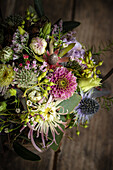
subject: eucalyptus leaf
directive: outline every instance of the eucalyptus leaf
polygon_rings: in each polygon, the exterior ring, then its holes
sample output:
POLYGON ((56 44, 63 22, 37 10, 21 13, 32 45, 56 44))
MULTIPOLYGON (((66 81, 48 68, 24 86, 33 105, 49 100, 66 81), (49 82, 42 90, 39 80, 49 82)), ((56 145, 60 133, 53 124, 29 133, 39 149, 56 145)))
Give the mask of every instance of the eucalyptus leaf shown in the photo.
POLYGON ((72 43, 70 44, 60 52, 58 56, 61 57, 62 57, 75 46, 75 43, 72 43))
POLYGON ((16 153, 21 157, 26 160, 35 161, 39 161, 40 159, 41 158, 37 155, 33 153, 27 149, 23 146, 18 143, 19 142, 14 142, 13 145, 13 147, 16 153))
MULTIPOLYGON (((68 99, 63 101, 56 106, 62 106, 64 109, 64 113, 67 112, 68 109, 68 113, 71 113, 79 103, 81 100, 81 96, 75 93, 74 92, 73 96, 72 96, 68 99)), ((63 109, 62 108, 58 111, 61 112, 62 112, 63 109)))
POLYGON ((42 4, 42 0, 34 0, 34 6, 37 13, 39 17, 40 17, 44 16, 44 12, 42 4))
POLYGON ((80 25, 80 22, 74 21, 64 21, 63 24, 63 28, 64 32, 66 32, 70 31, 80 25))

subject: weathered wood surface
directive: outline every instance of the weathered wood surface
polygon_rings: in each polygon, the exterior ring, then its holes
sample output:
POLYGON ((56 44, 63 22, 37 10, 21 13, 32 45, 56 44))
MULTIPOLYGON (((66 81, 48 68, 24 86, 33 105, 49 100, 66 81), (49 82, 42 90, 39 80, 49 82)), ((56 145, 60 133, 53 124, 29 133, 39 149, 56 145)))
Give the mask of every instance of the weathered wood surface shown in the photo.
MULTIPOLYGON (((81 133, 79 137, 77 137, 75 132, 76 128, 67 130, 63 140, 61 148, 61 152, 56 155, 52 150, 49 150, 43 154, 41 154, 42 159, 39 163, 35 162, 25 161, 17 156, 16 154, 11 153, 7 153, 2 160, 1 165, 1 169, 19 170, 23 169, 28 170, 63 170, 76 170, 74 169, 83 170, 113 170, 113 106, 109 112, 104 109, 100 109, 100 110, 93 118, 90 123, 89 128, 86 129, 80 128, 79 129, 81 133), (68 138, 71 137, 72 139, 68 138)), ((81 21, 81 25, 77 29, 77 37, 78 41, 82 42, 85 46, 90 47, 94 44, 97 49, 101 41, 105 42, 109 40, 113 40, 113 18, 112 20, 113 12, 113 4, 112 0, 97 0, 93 1, 87 0, 76 0, 75 20, 81 21)), ((45 12, 50 19, 54 23, 58 18, 63 18, 63 20, 70 20, 72 15, 72 11, 73 5, 74 0, 47 0, 43 1, 45 12)), ((23 15, 25 10, 28 6, 32 4, 33 0, 17 1, 19 0, 0 0, 0 7, 3 3, 3 8, 4 16, 8 16, 10 14, 19 13, 23 15)), ((113 53, 107 52, 105 56, 102 56, 104 63, 101 69, 103 77, 113 66, 113 53)), ((106 81, 107 88, 113 92, 113 76, 106 81)))

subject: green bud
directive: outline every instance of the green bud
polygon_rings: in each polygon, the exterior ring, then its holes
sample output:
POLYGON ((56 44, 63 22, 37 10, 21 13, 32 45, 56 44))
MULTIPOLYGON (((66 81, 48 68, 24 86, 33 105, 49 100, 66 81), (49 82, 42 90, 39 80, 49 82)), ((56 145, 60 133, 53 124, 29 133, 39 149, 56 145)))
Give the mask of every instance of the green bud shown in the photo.
POLYGON ((43 78, 46 76, 47 72, 48 71, 44 72, 40 75, 42 79, 43 78))
POLYGON ((101 71, 99 70, 96 71, 97 74, 101 74, 101 71))
POLYGON ((92 56, 92 54, 90 50, 89 53, 89 60, 92 56))
POLYGON ((92 72, 88 74, 87 77, 88 78, 90 78, 92 76, 92 72))
POLYGON ((21 28, 24 28, 24 25, 22 25, 21 28))
POLYGON ((89 59, 86 55, 86 60, 85 58, 86 63, 89 63, 89 59))
POLYGON ((76 130, 76 134, 79 136, 80 135, 80 131, 76 130))
POLYGON ((46 97, 47 97, 47 93, 43 93, 43 96, 46 97))
POLYGON ((95 80, 97 77, 97 75, 95 74, 93 76, 95 80))
POLYGON ((38 81, 39 82, 40 82, 42 78, 40 75, 37 79, 38 81))
POLYGON ((100 61, 98 64, 98 66, 101 66, 103 63, 103 61, 100 61))
POLYGON ((88 68, 91 68, 93 66, 91 64, 87 64, 88 68))
POLYGON ((93 67, 93 62, 94 61, 90 60, 90 63, 93 67))
POLYGON ((29 118, 27 118, 26 117, 25 122, 29 122, 29 118))
POLYGON ((86 128, 89 126, 87 125, 82 126, 85 128, 86 128))
POLYGON ((24 25, 25 23, 24 19, 21 24, 24 25))
POLYGON ((28 9, 27 11, 27 15, 30 15, 30 11, 28 9))
POLYGON ((86 63, 83 59, 82 64, 86 64, 86 63))
POLYGON ((94 66, 93 71, 94 72, 96 72, 96 68, 94 66))
POLYGON ((84 69, 83 72, 87 73, 91 70, 88 69, 84 69))
POLYGON ((49 84, 50 86, 57 85, 55 83, 51 82, 49 84))
POLYGON ((49 81, 49 79, 44 79, 43 81, 44 83, 48 83, 49 81))
POLYGON ((51 88, 49 86, 45 89, 50 90, 51 90, 51 88))
POLYGON ((37 22, 38 20, 39 19, 35 18, 34 17, 33 22, 37 22))
POLYGON ((30 20, 30 17, 26 17, 26 20, 30 20))
POLYGON ((34 15, 34 13, 31 13, 31 17, 35 16, 34 15))
POLYGON ((22 27, 18 26, 19 31, 21 35, 24 35, 25 31, 22 27))

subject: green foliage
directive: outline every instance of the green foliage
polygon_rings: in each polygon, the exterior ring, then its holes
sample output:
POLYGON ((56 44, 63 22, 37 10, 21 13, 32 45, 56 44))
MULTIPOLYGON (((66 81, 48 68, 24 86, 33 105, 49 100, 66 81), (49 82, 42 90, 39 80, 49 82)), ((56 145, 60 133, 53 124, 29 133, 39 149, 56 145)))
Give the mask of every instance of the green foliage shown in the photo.
MULTIPOLYGON (((113 41, 109 41, 109 43, 108 41, 105 45, 102 41, 101 44, 99 46, 99 50, 97 52, 91 53, 94 55, 99 55, 103 54, 104 56, 104 52, 111 51, 113 52, 113 41)), ((95 47, 91 47, 93 48, 90 50, 95 51, 96 51, 95 47)))
POLYGON ((59 57, 62 57, 75 46, 75 43, 72 43, 68 45, 69 46, 65 48, 59 53, 59 57))
POLYGON ((63 28, 64 32, 66 32, 70 31, 80 25, 80 22, 74 21, 64 21, 63 24, 63 28))
POLYGON ((34 0, 34 3, 35 9, 39 17, 45 16, 44 15, 44 11, 42 5, 42 0, 34 0))
POLYGON ((107 109, 109 112, 111 105, 112 107, 113 101, 113 97, 106 97, 102 96, 104 97, 98 98, 99 100, 100 105, 101 103, 101 107, 107 109))
MULTIPOLYGON (((67 112, 68 109, 68 113, 71 113, 74 109, 79 103, 81 99, 81 96, 75 93, 74 92, 73 96, 66 100, 65 100, 58 104, 58 106, 62 106, 64 109, 64 113, 67 112)), ((60 109, 59 112, 62 112, 62 109, 60 109)))
POLYGON ((16 153, 24 159, 26 160, 35 161, 39 161, 40 159, 41 158, 37 155, 33 153, 27 149, 23 146, 18 143, 19 142, 14 142, 13 145, 13 147, 16 153))
POLYGON ((66 67, 70 69, 74 74, 81 77, 80 73, 82 69, 81 68, 81 67, 78 63, 78 62, 74 60, 75 61, 69 61, 66 65, 66 67))

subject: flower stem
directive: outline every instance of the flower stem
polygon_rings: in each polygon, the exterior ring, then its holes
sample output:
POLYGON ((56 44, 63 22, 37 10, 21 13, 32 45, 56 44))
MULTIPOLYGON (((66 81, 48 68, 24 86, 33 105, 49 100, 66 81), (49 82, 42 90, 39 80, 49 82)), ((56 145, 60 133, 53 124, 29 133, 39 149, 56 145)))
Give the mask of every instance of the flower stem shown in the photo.
POLYGON ((101 83, 102 83, 110 77, 113 73, 113 68, 102 78, 101 83))

